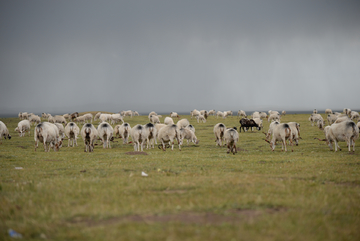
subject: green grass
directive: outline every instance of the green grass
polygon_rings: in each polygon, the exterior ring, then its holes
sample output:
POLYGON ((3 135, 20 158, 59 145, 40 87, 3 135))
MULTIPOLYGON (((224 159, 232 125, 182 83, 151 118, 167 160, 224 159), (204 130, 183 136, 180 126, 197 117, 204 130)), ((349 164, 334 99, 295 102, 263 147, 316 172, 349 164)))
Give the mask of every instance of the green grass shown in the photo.
MULTIPOLYGON (((226 148, 216 146, 212 127, 220 121, 229 127, 239 126, 237 117, 231 117, 224 120, 211 116, 205 124, 198 124, 185 115, 195 127, 200 142, 198 146, 184 144, 181 151, 174 147, 174 151, 157 149, 145 150, 148 155, 127 155, 134 150, 132 145, 123 145, 121 138, 112 143, 112 149, 104 149, 99 144, 92 153, 85 153, 82 138, 78 139, 78 147, 68 148, 66 140, 61 151, 45 153, 41 145, 34 152, 33 127, 30 136, 20 138, 14 131, 19 120, 15 118, 1 119, 8 127, 12 136, 11 140, 2 140, 0 147, 0 240, 12 240, 6 232, 10 228, 21 233, 26 240, 251 240, 360 240, 360 140, 356 142, 357 152, 349 154, 345 143, 340 143, 343 151, 335 153, 324 143, 313 138, 324 138, 323 132, 310 124, 307 113, 283 116, 282 122, 298 121, 301 126, 301 142, 287 153, 281 152, 281 144, 272 152, 261 131, 241 133, 238 146, 241 150, 236 155, 226 154, 226 148), (141 171, 148 173, 149 177, 141 177, 141 171), (14 168, 23 167, 22 171, 14 168)), ((148 123, 147 115, 124 119, 132 125, 148 123)), ((268 129, 268 122, 264 119, 264 130, 268 129)))

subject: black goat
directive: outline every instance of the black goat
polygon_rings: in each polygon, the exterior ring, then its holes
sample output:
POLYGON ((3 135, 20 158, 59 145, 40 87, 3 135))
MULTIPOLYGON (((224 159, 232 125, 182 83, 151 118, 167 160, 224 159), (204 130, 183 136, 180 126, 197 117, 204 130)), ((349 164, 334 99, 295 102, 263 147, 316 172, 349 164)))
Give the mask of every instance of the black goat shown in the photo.
POLYGON ((252 119, 243 118, 239 121, 240 125, 240 133, 241 131, 241 127, 245 133, 245 129, 246 127, 248 131, 248 128, 256 127, 259 131, 260 129, 260 128, 256 122, 252 119))

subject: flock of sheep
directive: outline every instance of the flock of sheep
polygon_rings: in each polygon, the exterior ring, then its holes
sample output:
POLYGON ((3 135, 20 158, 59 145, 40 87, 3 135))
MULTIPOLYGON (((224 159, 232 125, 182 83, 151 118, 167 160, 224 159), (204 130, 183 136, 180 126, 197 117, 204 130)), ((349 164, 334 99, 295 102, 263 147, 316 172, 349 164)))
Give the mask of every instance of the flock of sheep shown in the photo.
MULTIPOLYGON (((107 114, 99 112, 94 116, 90 113, 81 116, 76 112, 69 114, 52 116, 43 112, 41 117, 31 113, 19 113, 20 122, 15 130, 21 137, 30 131, 31 122, 35 124, 34 136, 36 152, 39 142, 43 143, 45 151, 49 151, 51 146, 56 152, 62 146, 65 135, 68 140, 68 147, 77 145, 78 136, 81 135, 85 145, 84 152, 92 152, 96 141, 101 140, 104 148, 111 148, 111 141, 118 136, 123 139, 124 144, 128 144, 130 135, 135 151, 142 151, 146 143, 146 148, 154 148, 158 141, 162 143, 158 146, 165 151, 167 146, 173 148, 176 139, 180 150, 184 140, 198 144, 199 142, 195 134, 195 129, 187 119, 183 119, 175 112, 171 112, 169 117, 165 117, 164 124, 160 123, 161 116, 154 112, 149 113, 148 117, 150 122, 144 125, 138 124, 131 128, 130 124, 122 120, 126 116, 133 117, 139 113, 130 110, 115 114, 107 114), (100 123, 97 128, 91 123, 99 119, 100 123), (179 119, 175 125, 173 118, 179 119), (80 130, 78 123, 84 124, 80 130), (122 122, 113 128, 111 125, 122 122), (43 123, 40 118, 48 120, 43 123)), ((273 151, 277 142, 282 142, 282 150, 287 151, 286 140, 292 146, 294 142, 297 146, 300 138, 300 124, 295 122, 281 123, 281 116, 287 114, 283 110, 281 114, 277 111, 257 112, 252 113, 251 118, 247 118, 245 111, 239 109, 238 114, 240 118, 240 132, 255 128, 259 130, 263 128, 262 119, 266 118, 271 123, 265 139, 273 151)), ((333 113, 330 109, 326 110, 328 126, 324 127, 325 123, 322 117, 315 109, 309 118, 312 124, 316 123, 319 128, 325 132, 325 140, 331 149, 334 142, 336 152, 339 147, 338 141, 346 141, 350 152, 352 147, 355 152, 355 141, 359 136, 360 120, 356 125, 354 120, 360 118, 359 113, 346 108, 343 113, 333 113)), ((239 139, 239 134, 236 127, 227 129, 224 123, 217 123, 213 130, 216 140, 216 145, 223 146, 223 142, 227 147, 227 152, 235 154, 237 150, 236 145, 239 139)), ((192 118, 196 118, 198 123, 201 122, 205 123, 209 115, 224 118, 234 115, 232 111, 218 112, 214 110, 207 111, 203 110, 199 111, 195 109, 190 112, 192 118)), ((0 121, 0 135, 6 138, 11 138, 6 125, 0 121)))

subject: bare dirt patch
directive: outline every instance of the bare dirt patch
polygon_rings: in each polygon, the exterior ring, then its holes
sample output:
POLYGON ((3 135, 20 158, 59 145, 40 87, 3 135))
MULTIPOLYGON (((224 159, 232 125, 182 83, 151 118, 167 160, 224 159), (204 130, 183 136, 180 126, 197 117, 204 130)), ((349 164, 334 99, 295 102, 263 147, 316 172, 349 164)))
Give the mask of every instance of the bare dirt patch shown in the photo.
POLYGON ((275 208, 262 210, 256 210, 240 209, 230 210, 226 212, 228 214, 219 214, 210 212, 202 213, 187 212, 175 214, 155 215, 131 215, 119 217, 115 217, 103 220, 96 220, 86 217, 75 217, 67 222, 69 223, 83 225, 91 227, 98 226, 112 225, 120 223, 126 223, 130 222, 151 224, 152 223, 165 223, 172 222, 189 224, 212 225, 220 225, 224 223, 236 224, 240 222, 250 222, 254 219, 264 214, 272 214, 285 211, 287 209, 275 208))
POLYGON ((135 152, 127 152, 124 154, 131 155, 149 155, 145 152, 139 152, 133 151, 135 152))

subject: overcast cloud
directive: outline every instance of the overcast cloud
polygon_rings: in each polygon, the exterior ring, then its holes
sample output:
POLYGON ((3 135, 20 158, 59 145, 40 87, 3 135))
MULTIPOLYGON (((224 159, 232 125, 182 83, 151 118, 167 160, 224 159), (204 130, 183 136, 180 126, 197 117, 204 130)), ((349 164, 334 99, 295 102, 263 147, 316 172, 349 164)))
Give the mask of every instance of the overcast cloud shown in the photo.
POLYGON ((41 112, 62 113, 77 111, 118 111, 130 109, 145 113, 152 111, 163 112, 188 112, 193 109, 238 110, 296 110, 359 108, 360 72, 360 1, 272 1, 268 0, 230 1, 151 1, 75 1, 15 1, 0 2, 0 114, 10 114, 24 111, 37 113, 41 112))

